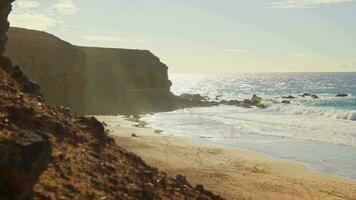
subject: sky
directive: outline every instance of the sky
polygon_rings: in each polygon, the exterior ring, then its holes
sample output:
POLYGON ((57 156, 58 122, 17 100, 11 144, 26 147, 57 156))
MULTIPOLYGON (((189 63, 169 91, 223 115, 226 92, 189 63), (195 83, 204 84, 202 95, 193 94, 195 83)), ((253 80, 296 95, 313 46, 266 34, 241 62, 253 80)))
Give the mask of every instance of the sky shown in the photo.
POLYGON ((9 19, 12 26, 21 27, 49 32, 64 40, 76 45, 138 49, 148 49, 168 65, 170 73, 240 73, 271 72, 323 72, 356 71, 356 0, 16 0, 13 11, 9 19))

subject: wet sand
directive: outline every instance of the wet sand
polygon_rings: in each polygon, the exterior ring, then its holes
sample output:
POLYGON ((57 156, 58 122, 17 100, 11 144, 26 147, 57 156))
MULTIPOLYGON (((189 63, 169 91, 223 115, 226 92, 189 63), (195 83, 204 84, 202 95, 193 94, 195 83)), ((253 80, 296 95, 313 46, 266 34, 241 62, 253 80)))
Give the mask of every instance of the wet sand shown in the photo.
POLYGON ((111 136, 115 138, 118 144, 130 151, 140 156, 149 164, 171 175, 180 174, 186 176, 188 180, 195 184, 202 184, 208 189, 228 199, 244 199, 309 200, 337 200, 341 199, 356 200, 356 182, 329 175, 311 172, 302 164, 281 160, 275 160, 267 158, 263 155, 241 149, 201 144, 194 140, 186 137, 168 136, 145 126, 147 125, 132 118, 128 121, 118 117, 101 116, 97 118, 105 123, 109 126, 105 127, 110 130, 111 136), (133 137, 133 133, 138 137, 133 137))

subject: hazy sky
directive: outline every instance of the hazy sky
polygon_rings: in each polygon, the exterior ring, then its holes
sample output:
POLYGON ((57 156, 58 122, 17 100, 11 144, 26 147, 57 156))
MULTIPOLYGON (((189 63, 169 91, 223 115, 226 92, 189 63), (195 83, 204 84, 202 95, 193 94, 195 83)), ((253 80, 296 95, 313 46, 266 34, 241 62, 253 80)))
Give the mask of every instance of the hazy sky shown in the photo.
POLYGON ((171 72, 231 73, 242 72, 276 72, 315 71, 356 71, 356 0, 17 0, 10 21, 12 26, 23 27, 46 31, 74 44, 90 46, 97 46, 121 48, 149 49, 168 65, 171 72))

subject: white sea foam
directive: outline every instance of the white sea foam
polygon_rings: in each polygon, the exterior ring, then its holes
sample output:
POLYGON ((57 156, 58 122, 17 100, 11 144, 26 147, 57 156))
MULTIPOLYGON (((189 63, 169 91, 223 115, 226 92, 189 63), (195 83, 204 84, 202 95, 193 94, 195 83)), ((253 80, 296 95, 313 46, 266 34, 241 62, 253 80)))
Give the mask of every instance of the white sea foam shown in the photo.
POLYGON ((346 112, 327 110, 329 111, 308 108, 303 106, 293 105, 287 106, 280 105, 276 106, 272 106, 264 110, 260 109, 247 109, 230 106, 221 106, 209 108, 197 108, 181 110, 169 113, 161 113, 143 118, 155 127, 167 130, 171 133, 182 134, 191 134, 199 136, 218 138, 237 138, 247 134, 253 134, 283 137, 327 143, 356 146, 356 128, 355 115, 355 111, 344 111, 346 112), (352 120, 343 120, 344 118, 352 120))
POLYGON ((272 105, 274 106, 269 106, 266 110, 266 111, 271 112, 278 112, 288 114, 302 115, 315 116, 321 116, 336 119, 340 119, 347 120, 356 121, 356 110, 347 110, 328 108, 313 107, 301 105, 272 105))

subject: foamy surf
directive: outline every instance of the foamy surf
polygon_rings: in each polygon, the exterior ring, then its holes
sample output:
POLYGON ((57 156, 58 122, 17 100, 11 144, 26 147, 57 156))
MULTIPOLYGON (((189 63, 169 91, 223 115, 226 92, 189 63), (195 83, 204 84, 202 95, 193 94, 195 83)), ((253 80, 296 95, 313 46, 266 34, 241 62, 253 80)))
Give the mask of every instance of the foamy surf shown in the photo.
POLYGON ((264 109, 255 108, 248 109, 231 106, 221 106, 205 108, 192 108, 147 116, 143 117, 152 127, 166 131, 163 133, 200 138, 206 141, 224 145, 242 147, 257 151, 281 158, 288 158, 292 160, 305 162, 316 170, 356 179, 356 172, 353 168, 356 164, 356 73, 331 73, 329 74, 267 74, 233 75, 185 75, 171 76, 173 83, 173 90, 174 94, 189 93, 198 93, 213 99, 221 95, 220 100, 240 99, 249 98, 254 94, 262 97, 268 108, 264 109), (300 97, 305 92, 315 94, 319 98, 300 97), (346 93, 348 97, 335 97, 342 93, 346 93), (281 98, 290 95, 297 97, 290 99, 281 98), (291 104, 283 104, 282 100, 288 100, 291 104))

